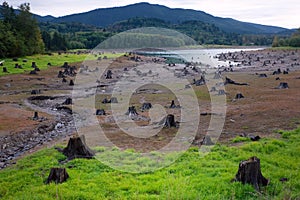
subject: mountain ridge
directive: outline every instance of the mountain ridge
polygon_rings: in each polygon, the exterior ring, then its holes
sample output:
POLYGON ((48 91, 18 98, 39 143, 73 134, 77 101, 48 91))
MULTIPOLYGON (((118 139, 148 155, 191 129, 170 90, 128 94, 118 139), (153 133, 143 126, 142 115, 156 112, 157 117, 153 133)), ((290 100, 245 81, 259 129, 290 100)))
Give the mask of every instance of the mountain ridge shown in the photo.
POLYGON ((169 7, 157 4, 152 4, 144 2, 132 4, 126 6, 106 8, 99 8, 89 11, 81 13, 73 14, 60 17, 54 19, 53 22, 77 22, 94 25, 100 27, 106 27, 114 23, 131 18, 137 17, 154 18, 162 19, 166 21, 174 24, 186 21, 196 20, 205 22, 210 23, 215 25, 221 29, 227 32, 257 34, 275 34, 289 29, 276 26, 263 25, 247 22, 242 22, 231 18, 227 18, 217 17, 202 11, 190 9, 176 8, 169 8, 169 7))

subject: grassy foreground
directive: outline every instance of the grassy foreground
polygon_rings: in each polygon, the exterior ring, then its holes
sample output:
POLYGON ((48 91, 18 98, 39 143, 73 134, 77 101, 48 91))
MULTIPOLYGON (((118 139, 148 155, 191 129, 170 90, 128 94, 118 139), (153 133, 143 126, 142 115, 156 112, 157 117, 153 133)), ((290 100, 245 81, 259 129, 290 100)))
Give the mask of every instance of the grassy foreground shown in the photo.
POLYGON ((32 63, 32 62, 36 62, 37 67, 42 70, 47 68, 49 67, 48 63, 51 63, 51 66, 61 66, 66 62, 71 63, 82 62, 85 60, 95 60, 99 57, 115 58, 120 56, 124 54, 118 53, 105 53, 100 55, 84 54, 69 53, 67 54, 63 53, 59 55, 58 53, 54 53, 51 55, 45 54, 41 55, 41 54, 19 58, 18 57, 18 61, 14 61, 10 58, 6 59, 0 59, 0 62, 4 60, 3 66, 6 67, 9 73, 3 73, 2 67, 0 67, 0 76, 11 74, 17 74, 29 72, 34 69, 31 67, 32 63), (22 66, 22 69, 16 69, 14 64, 18 64, 22 66))
MULTIPOLYGON (((0 198, 5 199, 116 199, 300 199, 300 128, 293 131, 281 131, 282 139, 263 139, 258 142, 245 141, 243 145, 231 147, 223 145, 216 145, 208 155, 201 157, 197 148, 191 148, 180 157, 174 164, 155 172, 136 174, 121 172, 110 168, 96 160, 75 159, 65 164, 70 177, 67 182, 57 185, 52 183, 48 185, 44 184, 51 167, 60 166, 57 161, 64 159, 63 155, 52 148, 42 150, 18 161, 16 165, 0 171, 0 198), (260 158, 263 175, 270 180, 270 185, 262 189, 262 193, 258 193, 249 185, 243 185, 237 182, 231 183, 232 179, 237 171, 239 162, 254 155, 260 158), (284 177, 289 179, 283 183, 278 180, 284 177)), ((124 161, 130 159, 132 150, 123 152, 116 151, 124 161)), ((102 147, 103 154, 107 151, 102 147)))

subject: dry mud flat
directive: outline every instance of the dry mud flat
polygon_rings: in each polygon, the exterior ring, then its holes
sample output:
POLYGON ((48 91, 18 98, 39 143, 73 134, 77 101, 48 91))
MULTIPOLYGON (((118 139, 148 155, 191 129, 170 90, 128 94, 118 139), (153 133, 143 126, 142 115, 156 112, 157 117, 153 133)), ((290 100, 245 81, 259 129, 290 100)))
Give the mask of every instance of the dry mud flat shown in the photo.
MULTIPOLYGON (((249 85, 237 85, 227 84, 225 88, 227 103, 227 112, 223 131, 219 141, 226 142, 239 135, 253 134, 262 137, 280 137, 274 131, 280 129, 292 129, 299 125, 300 113, 300 68, 299 63, 300 51, 282 51, 264 50, 262 51, 239 52, 221 55, 220 59, 229 59, 235 65, 234 61, 245 63, 245 67, 241 64, 233 67, 233 72, 221 72, 223 83, 226 76, 239 83, 245 83, 249 85), (275 89, 282 82, 288 83, 289 89, 275 89), (236 93, 242 93, 245 98, 235 99, 236 93), (274 70, 278 72, 278 68, 289 73, 277 73, 273 75, 274 70), (267 74, 263 78, 260 74, 267 74)), ((34 75, 9 75, 0 78, 0 109, 0 146, 1 150, 0 159, 0 168, 7 166, 12 161, 24 153, 32 151, 38 146, 42 147, 54 143, 60 139, 75 133, 75 131, 69 109, 72 105, 62 105, 65 100, 70 97, 73 86, 69 86, 69 81, 75 78, 71 76, 66 76, 67 83, 62 83, 62 78, 58 78, 58 71, 63 70, 59 67, 53 67, 34 75), (32 120, 34 111, 39 111, 39 115, 44 120, 32 120), (30 95, 33 89, 40 90, 42 94, 30 95)), ((110 104, 102 104, 104 98, 110 99, 113 86, 124 73, 133 73, 137 76, 155 76, 154 71, 139 71, 136 67, 143 64, 158 64, 178 76, 188 80, 193 84, 193 79, 200 80, 202 72, 182 66, 170 66, 151 58, 123 57, 115 60, 109 68, 112 72, 112 79, 107 79, 103 76, 97 86, 95 109, 105 109, 106 115, 97 117, 100 125, 105 131, 105 136, 121 149, 134 148, 139 151, 146 152, 157 150, 169 143, 176 135, 176 128, 164 129, 157 134, 147 138, 141 138, 133 137, 123 132, 112 119, 110 104)), ((175 99, 175 105, 179 104, 174 95, 166 88, 150 85, 146 85, 135 92, 130 99, 130 104, 136 107, 139 114, 145 118, 149 118, 149 111, 141 112, 142 102, 149 102, 153 104, 160 104, 169 113, 175 114, 175 120, 180 121, 180 109, 173 109, 169 108, 171 101, 175 99)), ((201 115, 196 138, 201 141, 208 131, 208 126, 211 118, 210 95, 217 95, 216 92, 209 93, 210 88, 200 84, 199 86, 191 85, 198 98, 201 115)), ((77 73, 91 73, 97 69, 87 62, 90 67, 77 65, 77 73)), ((140 127, 150 125, 147 120, 138 120, 134 122, 140 127)), ((101 70, 103 61, 97 61, 96 66, 101 70)), ((193 142, 193 138, 188 138, 189 142, 193 142)))

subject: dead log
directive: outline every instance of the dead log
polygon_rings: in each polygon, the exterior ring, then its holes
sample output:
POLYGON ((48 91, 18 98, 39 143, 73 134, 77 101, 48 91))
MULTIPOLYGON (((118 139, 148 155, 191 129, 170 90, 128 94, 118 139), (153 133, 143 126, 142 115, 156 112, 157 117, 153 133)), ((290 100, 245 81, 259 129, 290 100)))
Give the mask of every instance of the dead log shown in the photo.
POLYGON ((224 85, 230 84, 237 85, 249 85, 246 83, 240 83, 236 82, 231 79, 227 77, 225 79, 224 85))
POLYGON ((65 182, 69 177, 69 176, 65 168, 51 168, 50 173, 47 179, 46 184, 48 184, 53 181, 57 184, 65 182))
POLYGON ((240 162, 238 171, 235 177, 234 181, 242 182, 242 184, 249 184, 253 185, 256 190, 259 191, 260 187, 261 186, 265 186, 269 184, 269 180, 264 177, 261 172, 260 161, 260 159, 254 156, 255 157, 252 157, 247 160, 240 162))
POLYGON ((89 158, 87 159, 93 158, 94 154, 94 153, 86 144, 84 135, 80 135, 82 136, 70 138, 68 143, 67 147, 62 150, 62 152, 66 157, 67 155, 68 160, 71 160, 77 158, 89 158))

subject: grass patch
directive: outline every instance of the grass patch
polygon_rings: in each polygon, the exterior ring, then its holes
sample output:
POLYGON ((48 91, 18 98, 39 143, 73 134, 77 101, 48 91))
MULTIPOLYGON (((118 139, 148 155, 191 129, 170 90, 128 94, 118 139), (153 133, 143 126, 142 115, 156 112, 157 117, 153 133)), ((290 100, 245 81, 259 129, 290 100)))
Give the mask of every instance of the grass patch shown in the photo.
POLYGON ((37 67, 42 70, 49 68, 48 64, 49 62, 53 66, 61 66, 66 62, 71 63, 82 62, 85 60, 95 60, 100 56, 103 58, 105 55, 108 59, 111 58, 115 58, 120 56, 124 54, 118 53, 105 53, 100 55, 82 54, 63 54, 53 53, 52 55, 42 54, 35 55, 18 58, 18 61, 12 61, 14 60, 10 58, 6 59, 2 59, 6 62, 4 62, 4 67, 6 67, 9 73, 3 73, 2 68, 1 68, 0 72, 0 76, 6 75, 9 74, 18 74, 31 71, 33 68, 31 67, 32 63, 32 62, 36 62, 37 67), (14 68, 16 63, 22 66, 22 69, 18 69, 14 68), (23 60, 27 60, 24 63, 23 60))
POLYGON ((242 137, 238 136, 233 139, 232 140, 233 143, 246 142, 251 141, 251 139, 247 137, 242 137))
MULTIPOLYGON (((264 139, 257 142, 248 142, 241 146, 230 147, 223 145, 216 145, 209 154, 203 157, 196 147, 192 147, 180 157, 171 165, 157 171, 137 174, 128 173, 115 170, 94 159, 89 160, 81 159, 75 159, 63 165, 58 164, 58 160, 63 160, 64 156, 52 148, 42 150, 18 161, 16 165, 0 171, 0 198, 5 199, 300 199, 300 129, 290 131, 283 131, 284 139, 264 139), (239 162, 255 155, 261 159, 261 166, 263 175, 271 180, 270 185, 264 188, 261 194, 256 192, 252 186, 230 182, 237 172, 239 162), (61 166, 66 167, 70 177, 67 182, 59 185, 52 184, 48 185, 43 184, 49 173, 50 167, 61 166), (283 177, 289 178, 287 182, 282 183, 278 180, 283 177)), ((117 148, 110 150, 106 148, 100 147, 96 149, 103 157, 125 161, 136 167, 143 165, 150 165, 155 162, 145 159, 137 159, 138 152, 132 149, 122 151, 117 148)), ((158 152, 153 152, 154 156, 160 156, 158 152)), ((174 155, 170 154, 170 158, 174 155)))

